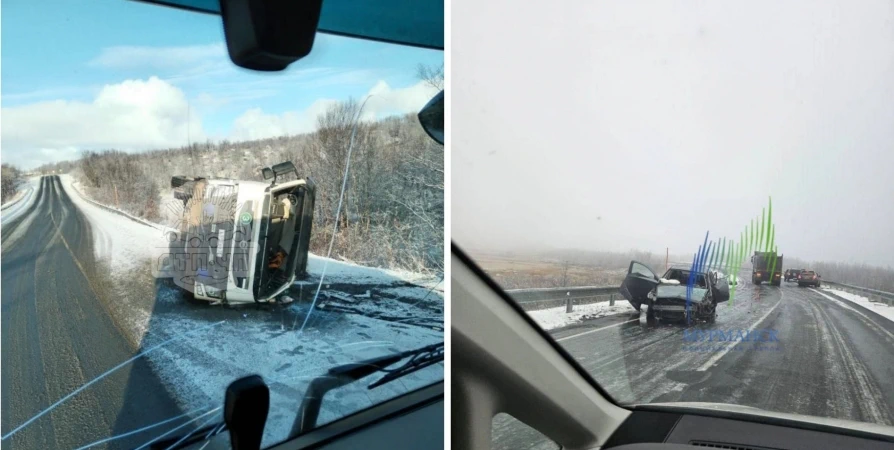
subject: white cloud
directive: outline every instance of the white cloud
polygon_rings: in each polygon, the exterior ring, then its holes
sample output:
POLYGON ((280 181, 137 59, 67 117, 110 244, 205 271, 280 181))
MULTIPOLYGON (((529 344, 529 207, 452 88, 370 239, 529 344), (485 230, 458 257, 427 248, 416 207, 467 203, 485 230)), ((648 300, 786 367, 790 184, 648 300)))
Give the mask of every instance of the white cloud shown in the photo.
POLYGON ((228 61, 227 50, 223 43, 216 44, 185 46, 155 47, 147 46, 117 46, 104 48, 99 55, 89 62, 90 66, 114 69, 135 69, 140 68, 163 69, 174 69, 190 67, 198 63, 214 61, 228 61))
POLYGON ((155 76, 145 80, 127 80, 121 83, 104 86, 92 102, 82 102, 59 100, 2 108, 3 133, 2 140, 4 161, 31 166, 35 161, 46 162, 71 159, 73 149, 89 148, 94 149, 113 148, 126 151, 134 151, 184 145, 190 136, 193 142, 205 139, 199 116, 193 113, 187 126, 188 105, 185 95, 181 90, 155 76))
MULTIPOLYGON (((190 140, 194 142, 206 140, 207 135, 203 129, 200 116, 193 107, 187 127, 188 101, 182 90, 166 81, 153 76, 147 80, 130 80, 102 87, 92 102, 56 100, 2 108, 3 131, 2 136, 3 160, 26 168, 49 162, 76 159, 81 149, 113 149, 132 151, 182 146, 190 140)), ((315 130, 317 117, 338 99, 319 99, 305 109, 274 114, 265 112, 260 108, 249 109, 235 119, 226 138, 233 140, 246 140, 309 132, 315 130)), ((393 88, 383 81, 379 81, 368 90, 370 97, 363 111, 363 120, 418 111, 437 92, 423 83, 401 88, 393 88)), ((220 99, 203 93, 197 100, 198 105, 217 105, 220 99)))
MULTIPOLYGON (((437 92, 435 89, 423 82, 404 88, 391 88, 388 84, 383 81, 379 81, 369 92, 371 96, 366 105, 365 110, 377 117, 399 113, 418 112, 437 92)), ((367 115, 364 117, 371 117, 367 115)))
POLYGON ((248 140, 265 138, 289 134, 297 134, 312 131, 316 125, 316 117, 336 101, 330 100, 318 100, 305 110, 301 111, 288 111, 281 114, 265 114, 260 108, 254 108, 247 111, 235 120, 230 137, 234 140, 248 140))
MULTIPOLYGON (((259 108, 250 109, 235 120, 231 135, 234 140, 263 138, 288 134, 295 134, 313 131, 316 127, 316 118, 330 106, 338 101, 333 99, 320 99, 303 111, 288 111, 281 114, 273 114, 265 113, 259 108)), ((363 110, 363 120, 369 120, 390 115, 419 111, 437 92, 429 86, 421 82, 405 88, 393 88, 383 81, 379 81, 368 91, 369 99, 363 110)), ((366 96, 357 100, 362 102, 366 96)))

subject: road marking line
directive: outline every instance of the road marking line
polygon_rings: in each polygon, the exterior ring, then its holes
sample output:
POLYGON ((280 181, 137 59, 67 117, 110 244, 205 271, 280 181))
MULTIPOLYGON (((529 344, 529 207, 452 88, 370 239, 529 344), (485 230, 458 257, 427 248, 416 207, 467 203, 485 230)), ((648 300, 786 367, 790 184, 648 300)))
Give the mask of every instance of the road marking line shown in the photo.
MULTIPOLYGON (((724 348, 724 350, 714 355, 704 364, 695 371, 700 372, 705 371, 716 363, 733 348, 738 344, 724 348)), ((749 334, 752 331, 775 310, 784 299, 784 291, 780 290, 780 299, 771 309, 755 322, 748 330, 749 334)))
POLYGON ((607 329, 619 326, 623 324, 635 321, 639 321, 639 318, 633 319, 604 327, 591 330, 577 334, 556 339, 556 342, 560 342, 566 340, 574 338, 593 333, 607 329))

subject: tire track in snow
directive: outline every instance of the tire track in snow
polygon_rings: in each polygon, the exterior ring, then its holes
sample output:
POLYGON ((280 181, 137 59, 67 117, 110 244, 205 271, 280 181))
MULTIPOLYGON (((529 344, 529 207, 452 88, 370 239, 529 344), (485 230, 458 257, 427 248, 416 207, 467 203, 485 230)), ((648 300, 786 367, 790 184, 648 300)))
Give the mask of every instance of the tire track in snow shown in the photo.
POLYGON ((839 392, 847 388, 850 394, 856 396, 856 401, 850 400, 859 411, 862 417, 874 423, 892 423, 892 417, 887 408, 876 403, 884 397, 877 384, 872 380, 864 363, 852 352, 852 345, 842 335, 835 322, 828 312, 818 305, 809 303, 820 318, 817 322, 824 325, 820 330, 825 333, 822 338, 830 352, 838 356, 833 361, 841 363, 839 375, 844 378, 843 382, 838 383, 834 392, 839 392))

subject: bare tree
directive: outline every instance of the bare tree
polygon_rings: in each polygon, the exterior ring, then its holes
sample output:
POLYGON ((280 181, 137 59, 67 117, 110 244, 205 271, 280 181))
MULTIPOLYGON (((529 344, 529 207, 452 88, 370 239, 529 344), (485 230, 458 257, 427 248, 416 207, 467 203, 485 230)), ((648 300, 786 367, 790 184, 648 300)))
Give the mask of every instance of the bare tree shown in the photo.
POLYGON ((211 142, 131 154, 110 150, 85 152, 73 167, 88 194, 98 201, 113 205, 116 188, 122 210, 153 220, 165 211, 164 205, 171 201, 170 178, 174 175, 218 176, 246 180, 263 181, 260 169, 287 160, 294 162, 301 177, 313 179, 317 186, 311 252, 325 254, 335 226, 334 219, 352 133, 356 129, 344 205, 336 233, 333 256, 365 265, 435 273, 443 272, 444 247, 444 148, 429 138, 413 113, 376 120, 357 120, 360 104, 352 99, 332 105, 318 117, 316 130, 309 133, 238 142, 229 141, 211 142))
POLYGON ((442 64, 438 66, 434 65, 426 65, 421 63, 417 65, 416 74, 417 78, 439 91, 444 89, 444 65, 442 64))
POLYGON ((17 194, 22 178, 20 170, 12 165, 3 163, 2 166, 2 173, 0 173, 0 181, 2 181, 2 193, 0 193, 0 197, 2 197, 2 203, 5 203, 13 198, 17 194))

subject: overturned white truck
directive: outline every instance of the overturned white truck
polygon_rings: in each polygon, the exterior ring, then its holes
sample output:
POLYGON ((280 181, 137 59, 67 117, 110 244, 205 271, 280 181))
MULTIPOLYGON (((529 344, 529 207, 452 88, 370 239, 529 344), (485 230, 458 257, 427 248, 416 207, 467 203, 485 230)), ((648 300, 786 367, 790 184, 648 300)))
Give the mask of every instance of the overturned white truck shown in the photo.
POLYGON ((171 182, 176 200, 173 214, 177 217, 177 231, 169 234, 169 256, 174 283, 193 294, 194 298, 217 304, 238 304, 270 302, 290 287, 295 280, 306 277, 308 254, 313 218, 315 188, 311 179, 301 179, 294 165, 289 161, 262 170, 265 182, 199 177, 173 176, 171 182), (294 174, 294 180, 282 181, 290 174, 294 174))

